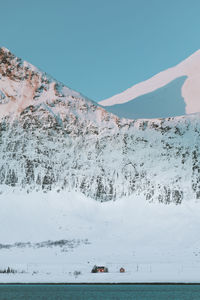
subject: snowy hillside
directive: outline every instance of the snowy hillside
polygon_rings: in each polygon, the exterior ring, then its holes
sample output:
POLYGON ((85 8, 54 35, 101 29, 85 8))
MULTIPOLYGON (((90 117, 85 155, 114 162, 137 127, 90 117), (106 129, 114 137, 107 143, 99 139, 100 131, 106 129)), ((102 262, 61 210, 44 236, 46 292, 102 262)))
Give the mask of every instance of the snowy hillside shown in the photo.
POLYGON ((142 198, 134 197, 127 197, 120 200, 100 203, 75 192, 68 193, 65 191, 60 193, 51 192, 47 194, 34 192, 28 195, 18 192, 14 195, 10 192, 0 199, 1 206, 0 215, 1 232, 0 245, 0 270, 6 270, 8 266, 18 273, 12 274, 0 273, 0 282, 144 282, 198 282, 200 263, 199 221, 200 205, 192 198, 180 205, 161 205, 157 203, 149 203, 142 198), (91 270, 95 264, 108 266, 109 273, 103 274, 92 274, 91 270), (124 267, 126 272, 121 274, 119 271, 120 267, 124 267))
POLYGON ((134 118, 152 118, 167 117, 193 113, 200 112, 200 102, 199 98, 200 90, 200 50, 199 50, 176 66, 159 73, 151 78, 143 82, 137 84, 119 94, 115 95, 110 98, 100 101, 99 104, 106 107, 109 111, 114 113, 121 117, 134 118))
POLYGON ((1 117, 0 126, 0 193, 5 193, 7 189, 20 190, 27 192, 56 190, 59 194, 60 190, 80 192, 87 196, 100 201, 114 200, 122 197, 131 195, 135 196, 142 195, 146 200, 167 203, 173 202, 180 203, 190 197, 200 199, 200 181, 199 174, 200 166, 199 145, 200 123, 198 114, 174 118, 151 120, 143 120, 133 121, 119 118, 107 112, 80 94, 71 90, 29 64, 18 59, 7 50, 3 48, 0 52, 0 87, 2 102, 0 106, 1 117))

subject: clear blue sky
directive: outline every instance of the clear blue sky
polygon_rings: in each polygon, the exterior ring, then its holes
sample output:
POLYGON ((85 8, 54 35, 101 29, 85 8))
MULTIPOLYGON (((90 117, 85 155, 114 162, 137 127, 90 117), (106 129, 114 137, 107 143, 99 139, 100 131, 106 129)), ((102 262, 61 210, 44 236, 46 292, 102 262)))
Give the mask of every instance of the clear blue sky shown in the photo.
POLYGON ((136 83, 146 79, 160 71, 176 64, 200 48, 200 0, 12 0, 8 1, 0 0, 1 17, 0 26, 0 45, 8 48, 18 56, 30 62, 50 74, 70 87, 81 92, 96 101, 109 97, 120 92, 136 83))

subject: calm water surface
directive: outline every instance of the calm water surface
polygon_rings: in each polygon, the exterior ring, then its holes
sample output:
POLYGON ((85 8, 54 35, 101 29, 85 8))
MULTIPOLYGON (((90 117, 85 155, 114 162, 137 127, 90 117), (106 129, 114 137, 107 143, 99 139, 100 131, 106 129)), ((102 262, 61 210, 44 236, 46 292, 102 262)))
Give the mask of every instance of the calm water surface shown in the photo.
POLYGON ((140 300, 200 300, 200 285, 38 285, 4 285, 0 287, 0 300, 61 300, 65 299, 74 300, 98 300, 102 299, 107 300, 130 300, 128 299, 140 300))

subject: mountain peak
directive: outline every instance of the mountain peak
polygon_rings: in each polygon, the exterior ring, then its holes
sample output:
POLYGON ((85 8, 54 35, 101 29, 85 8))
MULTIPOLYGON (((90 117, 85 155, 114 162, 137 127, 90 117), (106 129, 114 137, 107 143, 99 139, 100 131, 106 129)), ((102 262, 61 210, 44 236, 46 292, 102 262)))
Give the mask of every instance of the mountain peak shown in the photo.
POLYGON ((44 86, 50 84, 50 80, 48 76, 37 69, 37 68, 25 61, 24 61, 13 54, 6 48, 2 47, 0 50, 0 103, 1 107, 0 112, 0 118, 7 115, 15 113, 15 115, 19 113, 29 105, 35 105, 36 103, 37 96, 44 90, 44 86))
POLYGON ((5 47, 0 47, 0 52, 4 53, 3 52, 5 53, 9 53, 11 51, 5 47))
MULTIPOLYGON (((170 100, 168 105, 173 106, 170 101, 173 101, 176 108, 179 104, 176 100, 182 98, 182 104, 180 105, 181 109, 178 115, 200 112, 200 49, 193 53, 193 54, 177 65, 161 72, 155 75, 149 79, 134 85, 128 89, 122 92, 107 99, 103 100, 98 103, 103 106, 110 107, 109 110, 110 111, 117 114, 121 117, 126 117, 124 114, 126 108, 122 105, 131 102, 132 107, 128 106, 129 113, 130 115, 132 109, 134 114, 132 115, 137 115, 137 107, 134 105, 141 100, 144 101, 143 106, 149 106, 151 107, 157 103, 157 99, 154 104, 151 100, 154 99, 154 92, 156 92, 156 97, 159 97, 159 89, 163 89, 172 83, 172 88, 167 95, 168 99, 166 99, 164 104, 167 105, 166 101, 170 100), (120 105, 117 107, 118 113, 111 110, 116 105, 120 105), (184 76, 186 78, 180 88, 180 82, 184 76), (147 95, 145 101, 141 96, 147 95), (177 86, 176 85, 172 82, 176 80, 177 86), (185 106, 184 111, 182 111, 182 106, 185 106)), ((143 116, 141 110, 139 118, 148 118, 148 116, 143 116)), ((159 114, 154 116, 156 118, 163 117, 159 115, 159 114)), ((164 116, 165 117, 174 116, 172 111, 172 115, 168 115, 164 116)), ((160 102, 163 99, 160 95, 160 102)), ((156 112, 156 105, 155 110, 156 112)))
POLYGON ((39 72, 39 69, 34 66, 26 61, 25 61, 18 57, 14 54, 8 49, 4 47, 1 47, 0 50, 0 72, 1 72, 3 68, 4 70, 6 65, 7 67, 6 69, 10 74, 12 70, 12 73, 16 71, 16 67, 18 69, 26 69, 27 71, 27 68, 33 70, 31 71, 39 72))
POLYGON ((106 123, 107 125, 110 121, 110 127, 115 127, 118 119, 117 117, 112 115, 107 112, 96 103, 79 93, 71 89, 44 72, 25 61, 24 61, 13 54, 6 48, 0 48, 0 120, 8 115, 12 120, 19 119, 21 114, 25 111, 33 111, 40 110, 45 111, 45 114, 55 118, 60 125, 64 119, 68 118, 76 120, 78 118, 94 124, 106 123))

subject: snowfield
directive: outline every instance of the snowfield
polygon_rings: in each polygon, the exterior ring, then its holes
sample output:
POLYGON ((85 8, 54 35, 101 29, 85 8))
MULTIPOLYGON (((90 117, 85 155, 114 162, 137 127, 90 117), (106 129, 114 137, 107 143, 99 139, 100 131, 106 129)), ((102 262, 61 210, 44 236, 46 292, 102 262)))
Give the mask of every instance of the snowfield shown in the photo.
POLYGON ((7 192, 0 200, 1 209, 0 213, 1 235, 0 255, 1 259, 0 269, 10 267, 19 272, 15 274, 0 274, 0 282, 199 282, 200 275, 200 240, 198 239, 200 226, 199 216, 200 212, 200 204, 192 198, 179 205, 171 204, 169 205, 150 203, 141 198, 130 197, 115 201, 100 203, 74 192, 68 193, 63 191, 59 194, 55 192, 43 193, 34 193, 27 195, 20 193, 7 192), (95 264, 107 266, 110 271, 106 274, 92 274, 91 269, 95 264), (119 274, 120 267, 124 267, 127 272, 119 274))

